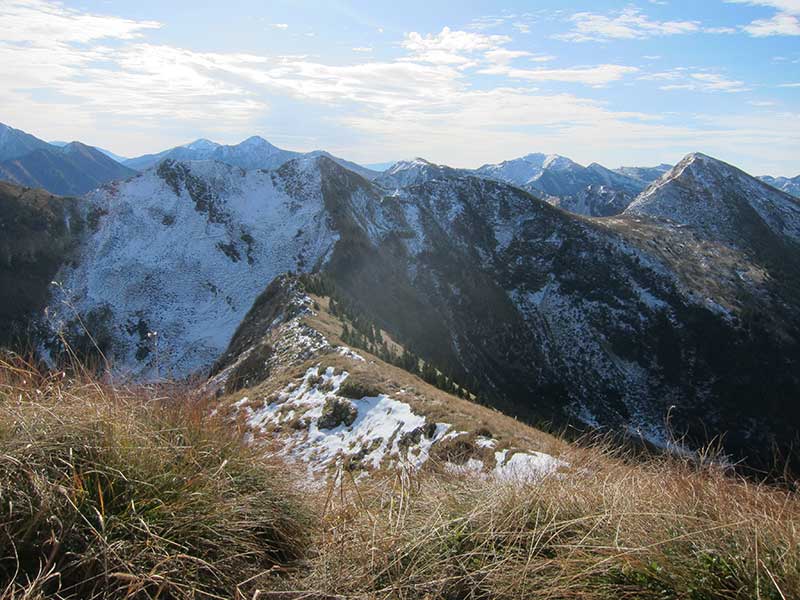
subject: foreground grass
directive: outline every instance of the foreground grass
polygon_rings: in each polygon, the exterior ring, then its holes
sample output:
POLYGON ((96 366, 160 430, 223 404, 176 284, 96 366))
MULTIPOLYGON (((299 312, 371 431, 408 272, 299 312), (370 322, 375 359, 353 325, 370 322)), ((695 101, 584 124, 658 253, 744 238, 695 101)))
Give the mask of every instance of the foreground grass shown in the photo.
POLYGON ((800 599, 800 500, 791 492, 735 478, 714 467, 669 458, 634 459, 595 448, 571 448, 569 471, 526 486, 430 473, 413 475, 402 473, 360 480, 345 472, 320 493, 298 496, 291 486, 303 477, 245 447, 227 424, 216 423, 178 391, 167 401, 148 388, 118 390, 81 377, 45 376, 20 363, 0 362, 0 599, 79 598, 253 598, 268 590, 302 590, 368 600, 569 599, 800 599))
POLYGON ((153 397, 152 390, 119 391, 85 379, 68 381, 59 376, 44 377, 25 365, 2 363, 0 367, 0 598, 172 598, 237 597, 257 584, 258 578, 303 555, 310 530, 307 515, 278 467, 266 464, 227 432, 198 417, 196 411, 174 408, 153 397))
POLYGON ((449 479, 445 484, 440 476, 415 480, 399 477, 390 485, 357 486, 353 480, 344 479, 328 502, 322 546, 313 572, 297 585, 368 598, 513 599, 781 599, 800 598, 800 504, 794 495, 732 478, 718 470, 672 459, 630 462, 597 449, 574 451, 572 473, 526 486, 449 479))

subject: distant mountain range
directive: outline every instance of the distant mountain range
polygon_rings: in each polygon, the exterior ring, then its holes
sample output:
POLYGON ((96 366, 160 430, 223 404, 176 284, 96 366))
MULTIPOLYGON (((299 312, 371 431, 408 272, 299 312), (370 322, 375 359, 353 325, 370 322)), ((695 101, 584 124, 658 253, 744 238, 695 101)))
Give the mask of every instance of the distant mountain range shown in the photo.
POLYGON ((758 178, 776 188, 786 192, 796 197, 800 197, 800 175, 793 178, 763 176, 758 178))
MULTIPOLYGON (((115 161, 121 164, 130 159, 129 158, 114 153, 108 150, 95 146, 94 148, 100 152, 104 154, 115 161)), ((54 146, 61 147, 67 146, 71 142, 59 141, 50 141, 49 143, 54 146)))
POLYGON ((44 141, 39 139, 34 136, 23 131, 0 123, 0 161, 3 161, 20 157, 30 153, 35 150, 45 148, 49 148, 52 146, 44 141))
MULTIPOLYGON (((255 135, 236 145, 222 145, 204 138, 154 154, 126 158, 109 151, 75 142, 69 143, 57 141, 48 143, 22 131, 0 124, 0 179, 31 187, 38 187, 60 195, 82 195, 110 181, 124 179, 138 172, 153 168, 165 159, 184 161, 214 160, 247 170, 277 168, 291 160, 303 157, 327 157, 347 169, 388 188, 408 185, 411 179, 430 177, 438 169, 448 169, 421 159, 363 166, 319 150, 306 153, 284 150, 255 135), (414 165, 428 165, 422 169, 408 169, 414 165)), ((566 211, 589 216, 605 217, 621 214, 640 193, 670 170, 672 166, 664 164, 654 167, 623 167, 611 170, 595 162, 585 167, 564 156, 535 153, 520 158, 483 166, 477 169, 454 169, 450 171, 504 182, 520 188, 566 211)), ((760 179, 777 188, 800 198, 800 178, 766 177, 760 179)))
POLYGON ((204 139, 200 139, 186 145, 176 147, 157 154, 147 155, 122 161, 125 166, 141 171, 148 169, 166 159, 186 161, 199 160, 214 160, 247 170, 262 169, 275 169, 295 158, 306 157, 325 156, 368 179, 377 176, 377 172, 343 159, 335 157, 324 151, 315 151, 308 153, 302 153, 280 149, 259 136, 253 136, 236 145, 223 145, 204 139))

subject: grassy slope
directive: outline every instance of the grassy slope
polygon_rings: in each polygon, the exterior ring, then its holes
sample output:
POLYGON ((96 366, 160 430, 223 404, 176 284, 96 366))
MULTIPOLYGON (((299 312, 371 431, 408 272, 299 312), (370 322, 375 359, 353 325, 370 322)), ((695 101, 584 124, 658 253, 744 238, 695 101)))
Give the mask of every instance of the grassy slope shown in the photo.
POLYGON ((699 466, 677 459, 634 460, 595 448, 567 448, 572 472, 526 486, 438 474, 390 474, 357 482, 348 476, 331 483, 326 490, 299 496, 292 486, 301 477, 284 465, 246 449, 228 429, 204 416, 208 411, 186 391, 140 388, 118 391, 90 379, 38 375, 27 366, 0 363, 0 591, 2 598, 64 598, 252 598, 257 590, 304 590, 369 599, 651 598, 656 599, 795 598, 800 595, 800 502, 794 493, 736 479, 711 466, 699 466))
MULTIPOLYGON (((622 455, 607 443, 573 445, 480 405, 446 393, 360 349, 366 363, 331 352, 304 359, 274 362, 259 382, 214 400, 221 407, 242 397, 266 398, 318 364, 349 370, 352 384, 378 389, 410 404, 415 411, 468 432, 489 431, 505 446, 544 451, 566 460, 571 467, 538 482, 524 485, 446 472, 432 459, 421 473, 382 470, 364 479, 347 470, 323 487, 305 488, 303 470, 243 446, 241 433, 227 418, 209 418, 210 405, 199 394, 179 387, 115 389, 86 377, 45 376, 17 363, 0 363, 0 587, 2 600, 54 597, 159 598, 252 598, 256 593, 305 590, 320 598, 467 600, 478 599, 781 599, 800 597, 800 498, 793 492, 740 479, 708 461, 622 455)), ((342 320, 326 311, 327 298, 313 297, 320 309, 303 317, 304 323, 322 333, 332 345, 341 344, 342 320)), ((262 316, 266 324, 276 316, 268 309, 262 316)), ((260 342, 280 348, 268 335, 260 342)))

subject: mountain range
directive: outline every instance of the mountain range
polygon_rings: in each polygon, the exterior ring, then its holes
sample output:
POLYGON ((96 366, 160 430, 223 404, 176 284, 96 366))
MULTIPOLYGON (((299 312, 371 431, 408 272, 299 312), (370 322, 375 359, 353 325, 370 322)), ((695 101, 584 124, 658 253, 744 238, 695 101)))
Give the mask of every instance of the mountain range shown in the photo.
MULTIPOLYGON (((11 240, 31 239, 30 248, 7 244, 8 280, 22 268, 26 278, 18 285, 5 285, 7 330, 20 340, 26 331, 46 359, 56 363, 66 350, 106 363, 119 378, 209 377, 244 363, 268 378, 268 361, 255 368, 277 316, 289 310, 289 295, 263 309, 263 292, 290 273, 321 273, 330 292, 363 322, 370 322, 482 403, 526 421, 623 431, 664 447, 679 434, 694 448, 719 435, 730 455, 761 467, 795 443, 800 417, 796 401, 800 384, 800 207, 798 199, 726 163, 701 154, 690 154, 672 168, 609 170, 595 164, 585 168, 563 157, 536 155, 471 171, 436 165, 422 159, 401 162, 379 174, 322 153, 287 154, 257 137, 235 147, 197 142, 169 152, 138 173, 97 186, 78 201, 5 185, 0 224, 11 240), (601 218, 576 215, 557 207, 568 198, 582 198, 590 215, 599 211, 596 197, 615 207, 601 218), (545 188, 565 195, 540 199, 545 188), (41 241, 50 237, 59 242, 51 248, 41 241)), ((317 339, 305 329, 291 339, 317 339)))
MULTIPOLYGON (((151 168, 166 159, 190 161, 214 160, 247 170, 274 169, 295 158, 325 156, 367 179, 391 186, 392 173, 401 173, 407 163, 428 162, 421 158, 412 160, 363 166, 320 150, 304 153, 280 149, 259 136, 253 136, 236 145, 223 145, 203 138, 157 153, 127 159, 108 150, 74 142, 45 142, 23 131, 0 124, 0 179, 26 186, 41 188, 58 195, 82 195, 107 182, 127 177, 137 172, 151 168), (108 157, 111 161, 104 160, 100 155, 108 157)), ((474 170, 458 169, 463 173, 500 181, 519 187, 564 210, 588 216, 612 216, 622 213, 638 194, 672 168, 665 164, 654 167, 622 167, 612 170, 595 163, 585 167, 564 156, 535 153, 520 158, 483 166, 474 170)), ((796 197, 800 196, 800 176, 794 178, 762 176, 763 181, 796 197)))

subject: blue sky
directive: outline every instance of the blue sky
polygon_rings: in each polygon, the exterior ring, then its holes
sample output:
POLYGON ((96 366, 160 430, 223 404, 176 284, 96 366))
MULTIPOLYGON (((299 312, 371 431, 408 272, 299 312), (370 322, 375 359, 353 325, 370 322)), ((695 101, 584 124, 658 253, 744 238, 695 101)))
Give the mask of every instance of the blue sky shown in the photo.
POLYGON ((418 156, 455 166, 477 166, 534 152, 561 153, 585 164, 594 161, 610 166, 673 163, 690 151, 703 151, 758 174, 800 174, 800 0, 703 0, 446 2, 409 0, 399 3, 353 0, 291 0, 207 2, 2 0, 0 10, 0 121, 49 139, 78 139, 129 156, 153 152, 201 137, 232 144, 257 133, 282 147, 299 150, 323 149, 366 164, 418 156))

